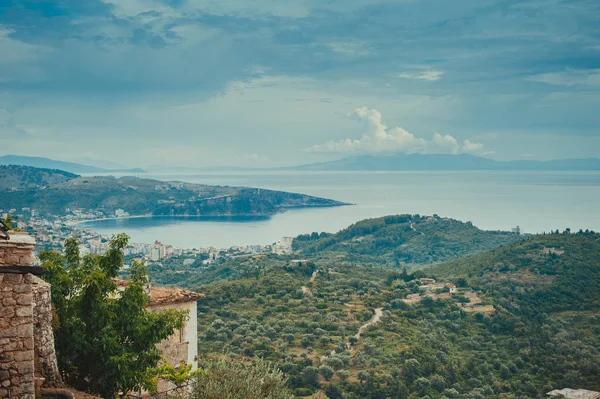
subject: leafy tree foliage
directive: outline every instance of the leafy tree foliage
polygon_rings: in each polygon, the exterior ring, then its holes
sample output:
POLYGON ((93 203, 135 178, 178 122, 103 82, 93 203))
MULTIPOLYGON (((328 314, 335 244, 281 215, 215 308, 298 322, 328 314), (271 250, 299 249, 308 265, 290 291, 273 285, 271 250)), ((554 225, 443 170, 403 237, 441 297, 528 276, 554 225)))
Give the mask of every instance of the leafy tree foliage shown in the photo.
POLYGON ((127 235, 118 235, 110 242, 110 248, 104 256, 88 255, 80 257, 77 240, 70 239, 65 242, 65 256, 53 251, 40 254, 46 272, 44 277, 52 286, 52 303, 56 315, 55 332, 55 346, 60 369, 68 383, 78 389, 98 394, 107 399, 114 398, 119 392, 124 393, 140 389, 148 383, 148 368, 155 367, 161 356, 154 344, 170 336, 176 328, 181 328, 187 316, 184 312, 170 311, 151 313, 145 309, 149 298, 144 288, 148 282, 146 269, 142 263, 134 263, 131 268, 128 287, 118 292, 114 279, 122 265, 122 250, 128 243, 127 235))
POLYGON ((286 380, 282 372, 273 365, 257 358, 252 364, 244 364, 240 362, 229 362, 221 360, 209 360, 199 363, 199 370, 192 379, 190 399, 216 399, 220 398, 237 399, 293 399, 294 397, 286 387, 286 380))
POLYGON ((326 253, 343 254, 356 258, 362 262, 371 261, 384 262, 391 266, 397 266, 401 263, 416 264, 426 264, 454 259, 468 254, 490 249, 496 246, 506 244, 519 239, 519 235, 497 231, 483 231, 471 224, 436 216, 427 217, 418 215, 395 215, 379 218, 362 220, 335 234, 315 233, 298 236, 294 241, 294 249, 310 254, 321 256, 326 253))

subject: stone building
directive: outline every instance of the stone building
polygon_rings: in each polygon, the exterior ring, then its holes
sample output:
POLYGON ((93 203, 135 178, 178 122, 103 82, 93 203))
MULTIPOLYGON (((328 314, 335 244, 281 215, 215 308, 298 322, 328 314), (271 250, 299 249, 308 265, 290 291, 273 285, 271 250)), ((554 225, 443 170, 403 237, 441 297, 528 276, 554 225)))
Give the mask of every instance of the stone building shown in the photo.
POLYGON ((62 383, 60 375, 58 371, 54 349, 54 339, 51 323, 51 308, 50 285, 34 275, 41 272, 41 268, 32 266, 32 256, 35 240, 26 234, 11 232, 10 237, 0 236, 0 398, 16 398, 33 399, 35 395, 35 384, 52 387, 62 383))
MULTIPOLYGON (((192 363, 192 371, 197 368, 198 343, 197 326, 197 301, 205 296, 204 295, 183 289, 167 287, 156 287, 148 285, 149 299, 147 310, 151 312, 158 312, 170 309, 188 311, 189 317, 182 329, 176 331, 168 338, 157 344, 157 348, 161 351, 163 357, 173 366, 177 366, 183 362, 188 365, 192 363)), ((175 387, 167 381, 159 380, 158 387, 158 393, 167 392, 175 387)), ((127 281, 120 280, 116 280, 117 288, 122 289, 127 286, 127 281)))
MULTIPOLYGON (((51 289, 50 285, 35 275, 42 273, 42 267, 32 265, 32 255, 36 240, 24 233, 10 232, 10 237, 0 234, 0 398, 35 399, 36 388, 55 388, 63 385, 57 365, 52 324, 51 289)), ((166 360, 173 365, 178 365, 182 362, 196 366, 197 348, 197 302, 203 295, 176 288, 149 287, 149 296, 148 311, 157 312, 166 309, 189 310, 189 318, 183 328, 174 332, 172 336, 157 345, 166 360)), ((159 393, 172 389, 166 381, 159 381, 159 393)), ((126 285, 125 281, 119 281, 118 286, 126 285)))

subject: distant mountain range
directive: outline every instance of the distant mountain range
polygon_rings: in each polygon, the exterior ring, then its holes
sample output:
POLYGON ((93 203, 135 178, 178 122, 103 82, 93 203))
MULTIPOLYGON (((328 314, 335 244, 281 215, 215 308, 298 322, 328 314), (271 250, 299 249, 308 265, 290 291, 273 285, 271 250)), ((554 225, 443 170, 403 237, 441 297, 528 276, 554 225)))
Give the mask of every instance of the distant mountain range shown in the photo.
POLYGON ((336 161, 309 164, 281 169, 296 170, 337 170, 341 171, 374 170, 388 171, 393 170, 526 170, 600 170, 600 159, 595 158, 581 159, 568 159, 545 161, 498 161, 466 154, 453 155, 447 154, 395 154, 387 156, 364 155, 351 157, 336 161))
POLYGON ((145 171, 139 168, 131 169, 122 169, 104 168, 63 161, 59 161, 42 157, 34 157, 14 155, 6 155, 0 157, 0 165, 11 165, 28 166, 47 169, 55 169, 77 174, 85 173, 108 173, 112 172, 131 173, 142 173, 145 171))
MULTIPOLYGON (((180 167, 158 166, 150 167, 152 173, 164 174, 222 172, 261 171, 283 171, 287 170, 308 171, 424 171, 447 170, 462 171, 475 170, 534 171, 569 170, 573 171, 600 170, 600 159, 596 158, 576 159, 566 159, 543 161, 524 160, 512 161, 498 161, 466 154, 405 154, 399 153, 392 155, 361 155, 334 161, 299 165, 290 167, 260 168, 213 166, 192 168, 188 167, 180 167)), ((115 168, 115 163, 106 162, 106 168, 44 158, 12 155, 0 156, 0 165, 18 165, 49 169, 56 169, 78 174, 109 173, 143 173, 147 171, 141 168, 125 169, 115 168)))

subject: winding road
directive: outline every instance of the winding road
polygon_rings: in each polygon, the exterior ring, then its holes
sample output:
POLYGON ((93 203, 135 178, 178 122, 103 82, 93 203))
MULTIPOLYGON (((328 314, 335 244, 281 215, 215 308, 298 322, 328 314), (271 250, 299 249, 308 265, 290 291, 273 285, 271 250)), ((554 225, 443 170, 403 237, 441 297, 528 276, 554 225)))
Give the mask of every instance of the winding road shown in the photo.
POLYGON ((375 308, 375 313, 371 319, 365 324, 360 327, 357 333, 354 337, 357 339, 360 339, 361 335, 364 334, 368 327, 378 323, 380 320, 382 316, 382 309, 384 308, 375 308))

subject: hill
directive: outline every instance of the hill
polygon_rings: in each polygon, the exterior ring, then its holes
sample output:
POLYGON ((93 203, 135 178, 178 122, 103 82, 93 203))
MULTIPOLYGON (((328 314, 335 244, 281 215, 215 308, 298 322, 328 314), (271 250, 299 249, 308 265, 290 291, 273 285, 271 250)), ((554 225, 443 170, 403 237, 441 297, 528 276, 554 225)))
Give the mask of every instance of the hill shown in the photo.
POLYGON ((61 170, 51 169, 41 169, 24 166, 10 165, 0 165, 0 190, 27 189, 36 188, 40 188, 54 184, 59 184, 78 177, 78 175, 61 170))
POLYGON ((553 313, 563 311, 600 310, 600 234, 589 232, 535 235, 530 239, 520 241, 479 254, 463 258, 433 267, 429 272, 444 278, 465 278, 480 289, 485 291, 494 292, 500 301, 508 306, 517 306, 521 311, 532 315, 541 312, 553 313))
POLYGON ((293 260, 292 256, 255 255, 204 268, 173 270, 151 266, 152 280, 166 282, 171 278, 187 277, 180 284, 204 293, 207 298, 199 303, 199 355, 204 358, 225 358, 245 362, 256 356, 275 362, 288 378, 288 385, 298 397, 322 391, 331 399, 354 398, 536 398, 555 388, 574 387, 600 391, 600 339, 599 234, 584 233, 522 237, 510 244, 409 274, 397 269, 383 268, 337 258, 308 254, 303 261, 293 260), (439 283, 459 285, 458 293, 427 294, 421 279, 435 277, 439 283), (479 305, 468 310, 461 302, 479 300, 479 305), (413 302, 406 298, 419 294, 423 295, 423 301, 413 302), (491 311, 476 310, 491 307, 491 311))
POLYGON ((544 161, 497 161, 468 154, 406 154, 400 153, 392 155, 382 156, 364 155, 351 157, 336 161, 303 165, 285 169, 304 170, 421 170, 532 170, 600 170, 600 159, 571 159, 544 161))
POLYGON ((100 173, 115 172, 140 173, 145 172, 141 169, 125 169, 103 168, 75 163, 55 160, 47 158, 11 155, 0 156, 0 165, 15 165, 49 169, 54 169, 66 171, 79 174, 100 173))
POLYGON ((430 217, 415 215, 398 215, 360 221, 335 234, 324 233, 298 236, 293 243, 293 248, 305 254, 318 255, 332 254, 364 262, 387 263, 391 265, 403 264, 426 264, 445 261, 469 254, 489 249, 519 239, 519 235, 506 232, 480 230, 469 222, 463 222, 434 215, 430 217))
MULTIPOLYGON (((292 208, 340 206, 345 204, 341 202, 299 194, 241 187, 210 186, 177 182, 166 182, 149 179, 130 177, 113 178, 115 177, 77 177, 45 186, 41 188, 25 186, 16 190, 0 190, 0 202, 10 208, 31 207, 42 213, 63 214, 66 208, 77 208, 101 211, 108 216, 114 215, 117 209, 122 209, 132 215, 207 216, 267 216, 292 208)), ((39 173, 32 167, 30 173, 39 173)))

